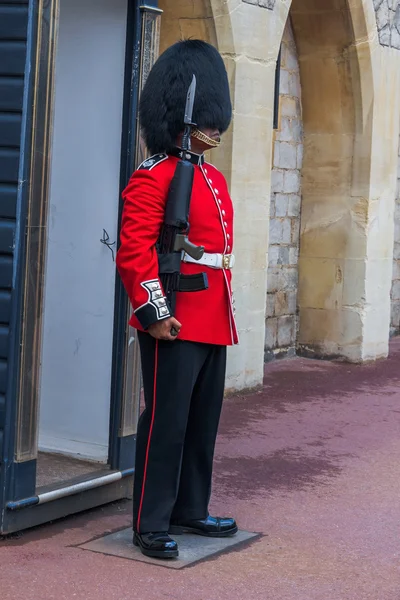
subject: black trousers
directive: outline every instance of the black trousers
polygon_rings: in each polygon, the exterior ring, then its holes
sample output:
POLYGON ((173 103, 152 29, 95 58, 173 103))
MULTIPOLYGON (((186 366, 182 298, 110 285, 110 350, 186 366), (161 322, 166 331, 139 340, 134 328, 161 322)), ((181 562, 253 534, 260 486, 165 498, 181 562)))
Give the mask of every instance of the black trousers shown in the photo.
POLYGON ((167 531, 171 521, 180 522, 193 519, 201 519, 207 516, 211 487, 213 457, 223 398, 226 364, 226 347, 177 340, 172 342, 157 341, 148 334, 139 332, 145 402, 145 408, 139 420, 137 437, 134 491, 134 529, 141 533, 167 531))

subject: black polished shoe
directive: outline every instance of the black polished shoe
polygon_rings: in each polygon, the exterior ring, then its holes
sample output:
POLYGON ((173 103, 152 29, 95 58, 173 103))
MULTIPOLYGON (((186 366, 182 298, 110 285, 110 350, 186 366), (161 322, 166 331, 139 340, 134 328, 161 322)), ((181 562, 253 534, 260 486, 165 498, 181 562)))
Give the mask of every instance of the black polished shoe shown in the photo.
POLYGON ((178 545, 166 532, 142 533, 134 532, 133 539, 133 544, 139 547, 143 555, 154 558, 164 559, 175 558, 179 556, 178 545))
POLYGON ((169 530, 169 533, 179 535, 185 533, 190 533, 210 537, 227 537, 236 534, 238 530, 237 524, 234 519, 208 516, 206 519, 188 521, 184 523, 171 523, 169 530))

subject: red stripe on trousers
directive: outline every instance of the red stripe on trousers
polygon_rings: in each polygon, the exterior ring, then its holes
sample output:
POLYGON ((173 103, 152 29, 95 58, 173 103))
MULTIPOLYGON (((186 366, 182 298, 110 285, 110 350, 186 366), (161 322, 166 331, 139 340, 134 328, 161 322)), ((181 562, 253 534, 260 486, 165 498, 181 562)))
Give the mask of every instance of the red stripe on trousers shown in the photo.
POLYGON ((146 481, 149 453, 152 434, 155 416, 157 385, 158 356, 158 340, 156 340, 155 355, 154 377, 153 390, 153 401, 152 414, 147 445, 146 452, 144 469, 142 486, 141 497, 138 513, 136 529, 140 534, 140 521, 144 497, 146 481))

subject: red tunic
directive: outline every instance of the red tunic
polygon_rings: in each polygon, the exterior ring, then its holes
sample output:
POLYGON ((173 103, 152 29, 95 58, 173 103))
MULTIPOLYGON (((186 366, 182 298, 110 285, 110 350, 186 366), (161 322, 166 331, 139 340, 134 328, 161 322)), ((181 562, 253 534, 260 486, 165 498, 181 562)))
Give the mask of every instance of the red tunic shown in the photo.
MULTIPOLYGON (((120 237, 121 244, 117 254, 117 267, 135 312, 130 322, 131 326, 140 330, 144 329, 138 318, 141 309, 151 304, 154 308, 154 322, 169 315, 168 308, 156 308, 163 294, 158 274, 158 260, 155 246, 162 226, 169 185, 174 174, 178 158, 164 154, 147 159, 133 174, 123 194, 124 204, 120 237)), ((183 340, 222 345, 238 344, 238 337, 232 300, 231 279, 231 269, 216 269, 201 265, 183 262, 180 269, 183 274, 207 273, 209 286, 207 290, 192 292, 177 292, 175 317, 182 325, 178 338, 183 340)), ((194 244, 204 246, 207 253, 231 254, 233 250, 233 207, 224 176, 212 165, 204 162, 204 158, 191 153, 191 161, 196 160, 194 178, 189 217, 190 228, 189 239, 194 244)))

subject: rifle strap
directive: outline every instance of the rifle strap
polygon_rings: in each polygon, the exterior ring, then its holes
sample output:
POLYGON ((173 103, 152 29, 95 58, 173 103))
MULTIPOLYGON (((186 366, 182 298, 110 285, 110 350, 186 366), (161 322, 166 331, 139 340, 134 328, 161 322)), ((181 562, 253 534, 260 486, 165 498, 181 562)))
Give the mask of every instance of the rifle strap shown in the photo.
POLYGON ((180 274, 181 252, 172 252, 165 254, 158 254, 159 270, 159 274, 163 284, 166 277, 170 278, 171 291, 187 292, 194 291, 202 291, 208 288, 208 281, 206 273, 201 273, 189 275, 180 274))

